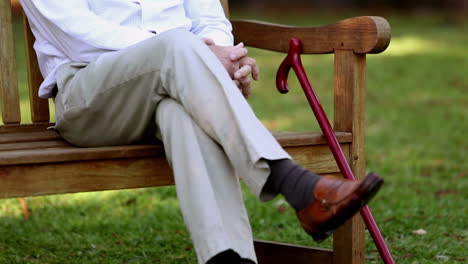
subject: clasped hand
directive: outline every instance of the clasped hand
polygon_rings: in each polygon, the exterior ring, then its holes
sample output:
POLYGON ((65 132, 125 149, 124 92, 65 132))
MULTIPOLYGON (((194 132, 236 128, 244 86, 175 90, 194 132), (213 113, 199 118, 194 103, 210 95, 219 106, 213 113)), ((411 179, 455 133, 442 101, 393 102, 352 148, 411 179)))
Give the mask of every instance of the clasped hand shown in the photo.
POLYGON ((202 41, 207 45, 218 58, 226 69, 229 74, 237 86, 238 86, 245 98, 249 97, 251 90, 251 75, 255 81, 259 79, 259 68, 257 65, 256 60, 252 58, 247 56, 248 52, 243 43, 240 43, 235 46, 219 46, 215 44, 213 40, 207 38, 203 38, 202 41))

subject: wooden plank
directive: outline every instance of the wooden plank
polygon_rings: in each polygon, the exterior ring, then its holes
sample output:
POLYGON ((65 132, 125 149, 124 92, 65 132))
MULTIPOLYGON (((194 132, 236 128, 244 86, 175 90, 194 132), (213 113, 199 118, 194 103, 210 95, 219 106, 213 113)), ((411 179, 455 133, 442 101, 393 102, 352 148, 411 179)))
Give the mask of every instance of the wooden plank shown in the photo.
POLYGON ((50 116, 49 111, 49 103, 47 99, 39 98, 38 95, 39 86, 43 81, 43 77, 40 71, 37 58, 36 53, 33 47, 34 42, 35 38, 30 28, 27 18, 23 14, 23 20, 25 36, 26 49, 27 61, 28 79, 29 93, 31 113, 31 118, 33 123, 49 123, 50 116))
MULTIPOLYGON (((104 147, 92 148, 59 148, 37 149, 17 150, 0 152, 0 165, 11 165, 34 164, 45 163, 66 162, 107 159, 122 158, 147 157, 164 157, 164 152, 161 145, 133 145, 129 146, 104 147)), ((317 173, 333 173, 338 171, 336 163, 333 158, 327 145, 318 145, 316 146, 286 147, 286 149, 294 158, 298 162, 317 173)), ((343 146, 345 150, 349 149, 345 143, 343 146)))
POLYGON ((1 152, 1 151, 18 150, 42 149, 49 148, 70 147, 72 147, 69 143, 63 140, 56 140, 52 141, 46 141, 32 142, 18 143, 14 143, 0 144, 0 154, 1 152))
POLYGON ((21 4, 20 6, 19 0, 11 0, 11 4, 12 12, 13 16, 17 16, 21 15, 22 9, 21 4))
POLYGON ((0 101, 3 123, 8 124, 20 123, 21 119, 18 90, 18 81, 16 67, 16 63, 13 34, 12 26, 11 9, 10 0, 0 0, 0 38, 1 42, 0 47, 0 101))
POLYGON ((16 124, 0 125, 0 134, 2 134, 2 138, 4 134, 11 133, 33 132, 38 131, 43 131, 47 130, 47 128, 54 125, 55 124, 49 123, 51 124, 41 123, 38 123, 34 124, 20 124, 22 125, 16 124))
MULTIPOLYGON (((133 145, 133 149, 129 149, 118 152, 113 149, 112 154, 120 154, 113 159, 105 160, 107 154, 103 150, 96 156, 99 160, 82 161, 88 158, 87 154, 81 154, 81 161, 72 162, 35 164, 0 166, 0 198, 7 198, 90 191, 123 189, 173 184, 172 174, 168 166, 161 146, 153 146, 153 154, 144 146, 140 149, 133 145), (151 153, 155 157, 146 157, 151 153)), ((338 172, 338 168, 327 146, 323 145, 291 148, 285 148, 297 162, 319 174, 333 174, 338 172)), ((349 144, 344 144, 344 148, 349 150, 349 144)), ((25 160, 30 157, 22 155, 25 160)), ((1 157, 0 163, 4 163, 1 157)))
MULTIPOLYGON (((55 140, 60 138, 60 136, 54 129, 48 130, 46 128, 54 124, 35 125, 31 125, 27 125, 13 126, 0 126, 0 133, 3 135, 0 139, 0 144, 19 142, 27 142, 51 140, 55 140)), ((326 144, 326 141, 321 132, 299 132, 277 131, 271 132, 283 147, 313 145, 322 144, 326 144)), ((335 132, 335 133, 340 143, 352 142, 352 134, 345 132, 335 132)))
POLYGON ((228 18, 230 17, 229 6, 228 0, 221 0, 221 3, 223 7, 224 12, 226 17, 228 18))
POLYGON ((166 159, 142 158, 136 159, 125 159, 90 161, 85 162, 65 163, 43 164, 23 166, 10 166, 0 167, 0 198, 7 198, 33 196, 91 191, 112 190, 169 185, 174 184, 172 173, 166 159))
POLYGON ((334 24, 320 27, 296 27, 253 21, 243 20, 232 20, 233 30, 236 42, 243 42, 248 46, 281 52, 288 52, 290 39, 294 37, 300 38, 303 43, 303 54, 315 54, 332 53, 336 49, 349 49, 361 54, 370 53, 379 53, 383 51, 388 47, 390 40, 390 27, 387 21, 380 17, 364 16, 347 19, 334 24))
POLYGON ((318 263, 323 264, 333 264, 333 251, 326 249, 302 246, 268 241, 255 240, 254 244, 259 264, 283 264, 287 263, 302 264, 318 263))
POLYGON ((63 162, 88 161, 93 160, 100 160, 126 158, 149 157, 160 158, 164 157, 164 151, 161 145, 132 145, 130 146, 100 147, 96 148, 53 148, 43 149, 21 150, 7 151, 0 153, 0 165, 12 165, 41 164, 63 162))
POLYGON ((355 55, 351 50, 336 50, 335 55, 334 68, 335 66, 334 91, 334 130, 348 132, 352 133, 353 129, 353 120, 352 116, 354 87, 354 76, 353 72, 354 68, 353 60, 355 55))
MULTIPOLYGON (((295 161, 314 173, 321 174, 327 174, 338 173, 339 169, 335 160, 328 146, 329 145, 318 145, 314 146, 290 147, 284 148, 292 157, 295 161)), ((345 153, 349 153, 350 144, 341 144, 342 149, 345 153)))
MULTIPOLYGON (((321 132, 296 132, 280 131, 272 132, 274 136, 277 140, 283 147, 302 146, 322 144, 326 144, 327 143, 325 138, 321 132)), ((352 142, 352 134, 345 132, 334 132, 337 138, 340 143, 347 143, 352 142)))
POLYGON ((11 133, 7 133, 3 134, 0 138, 0 144, 13 143, 28 142, 41 141, 54 140, 61 139, 61 136, 54 130, 42 130, 44 131, 36 132, 31 132, 11 133))
MULTIPOLYGON (((0 166, 38 164, 100 160, 127 158, 145 157, 164 158, 164 151, 161 145, 133 145, 129 146, 104 147, 94 148, 88 148, 66 147, 41 149, 13 150, 0 152, 0 166)), ((310 170, 316 173, 334 173, 339 171, 336 163, 327 145, 315 145, 317 146, 285 147, 286 151, 299 163, 310 170)), ((349 144, 342 144, 342 147, 349 152, 349 144)))
MULTIPOLYGON (((336 130, 353 133, 353 141, 351 147, 348 151, 350 164, 356 178, 363 178, 365 173, 365 152, 364 131, 365 111, 364 107, 365 99, 365 68, 366 62, 365 55, 354 54, 352 50, 336 50, 335 55, 335 89, 334 126, 336 130)), ((335 264, 356 264, 365 262, 365 248, 364 225, 360 215, 356 215, 339 229, 334 236, 335 264)))

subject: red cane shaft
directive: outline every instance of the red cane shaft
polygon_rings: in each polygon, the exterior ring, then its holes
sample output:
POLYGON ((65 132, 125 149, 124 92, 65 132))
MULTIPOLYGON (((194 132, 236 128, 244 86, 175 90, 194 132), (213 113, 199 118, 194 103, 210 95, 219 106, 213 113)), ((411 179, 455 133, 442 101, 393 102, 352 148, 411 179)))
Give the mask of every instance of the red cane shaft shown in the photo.
MULTIPOLYGON (((280 66, 277 76, 277 85, 280 92, 284 93, 288 91, 287 82, 287 76, 290 68, 293 68, 303 89, 305 94, 312 109, 335 158, 342 174, 346 179, 355 180, 354 176, 341 148, 328 119, 313 89, 302 65, 300 57, 302 45, 299 39, 293 38, 290 43, 290 50, 287 57, 280 66)), ((391 264, 395 263, 379 229, 369 208, 366 206, 361 209, 361 214, 368 229, 385 264, 386 263, 391 264)))
POLYGON ((334 157, 345 179, 355 180, 355 178, 336 137, 331 126, 327 117, 314 91, 302 66, 299 56, 293 56, 293 64, 292 66, 296 73, 299 81, 302 87, 321 129, 332 151, 334 157))
POLYGON ((368 206, 367 205, 361 209, 360 213, 368 229, 371 236, 372 237, 382 259, 386 264, 394 264, 395 262, 389 249, 387 246, 385 241, 370 210, 368 206))

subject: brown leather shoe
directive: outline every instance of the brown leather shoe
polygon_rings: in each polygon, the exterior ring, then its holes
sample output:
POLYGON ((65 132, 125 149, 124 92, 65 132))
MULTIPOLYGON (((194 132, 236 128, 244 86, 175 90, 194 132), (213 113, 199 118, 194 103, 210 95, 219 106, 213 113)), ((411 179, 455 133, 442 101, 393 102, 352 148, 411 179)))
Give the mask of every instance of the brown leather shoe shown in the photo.
POLYGON ((356 213, 375 195, 383 183, 383 179, 375 174, 369 173, 363 181, 352 181, 341 178, 327 176, 319 180, 314 190, 314 199, 308 207, 297 212, 297 215, 304 230, 316 241, 322 241, 332 234, 335 230, 356 213))

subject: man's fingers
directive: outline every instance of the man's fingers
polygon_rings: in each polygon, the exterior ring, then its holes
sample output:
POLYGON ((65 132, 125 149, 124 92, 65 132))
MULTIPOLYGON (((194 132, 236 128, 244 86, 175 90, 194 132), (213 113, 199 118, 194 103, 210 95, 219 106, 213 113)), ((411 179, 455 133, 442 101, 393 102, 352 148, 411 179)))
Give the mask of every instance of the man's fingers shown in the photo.
POLYGON ((251 81, 251 79, 248 75, 247 77, 240 79, 238 79, 238 80, 242 86, 246 86, 250 85, 251 81))
POLYGON ((239 43, 239 44, 233 47, 232 48, 230 55, 231 56, 229 56, 232 61, 237 61, 241 59, 246 56, 247 56, 248 52, 249 51, 245 48, 244 47, 243 43, 239 43))
POLYGON ((250 82, 251 83, 250 77, 245 78, 240 80, 232 80, 242 93, 245 98, 247 99, 250 96, 251 90, 250 82))
POLYGON ((250 65, 243 65, 239 70, 235 72, 234 76, 235 77, 233 78, 238 80, 244 78, 248 76, 252 73, 252 69, 250 65))
POLYGON ((241 89, 242 93, 246 99, 248 99, 250 95, 251 91, 251 87, 249 82, 249 85, 245 86, 243 86, 242 91, 241 89))
POLYGON ((251 80, 250 76, 247 76, 247 77, 240 79, 239 80, 240 84, 240 88, 245 98, 248 98, 250 94, 251 90, 251 80))
POLYGON ((240 64, 241 65, 249 65, 251 68, 252 75, 255 81, 259 79, 259 68, 257 64, 256 60, 250 57, 245 57, 241 59, 240 64))
POLYGON ((240 49, 233 49, 230 55, 231 62, 232 61, 237 61, 246 56, 247 56, 248 52, 247 49, 243 48, 238 48, 240 49))

